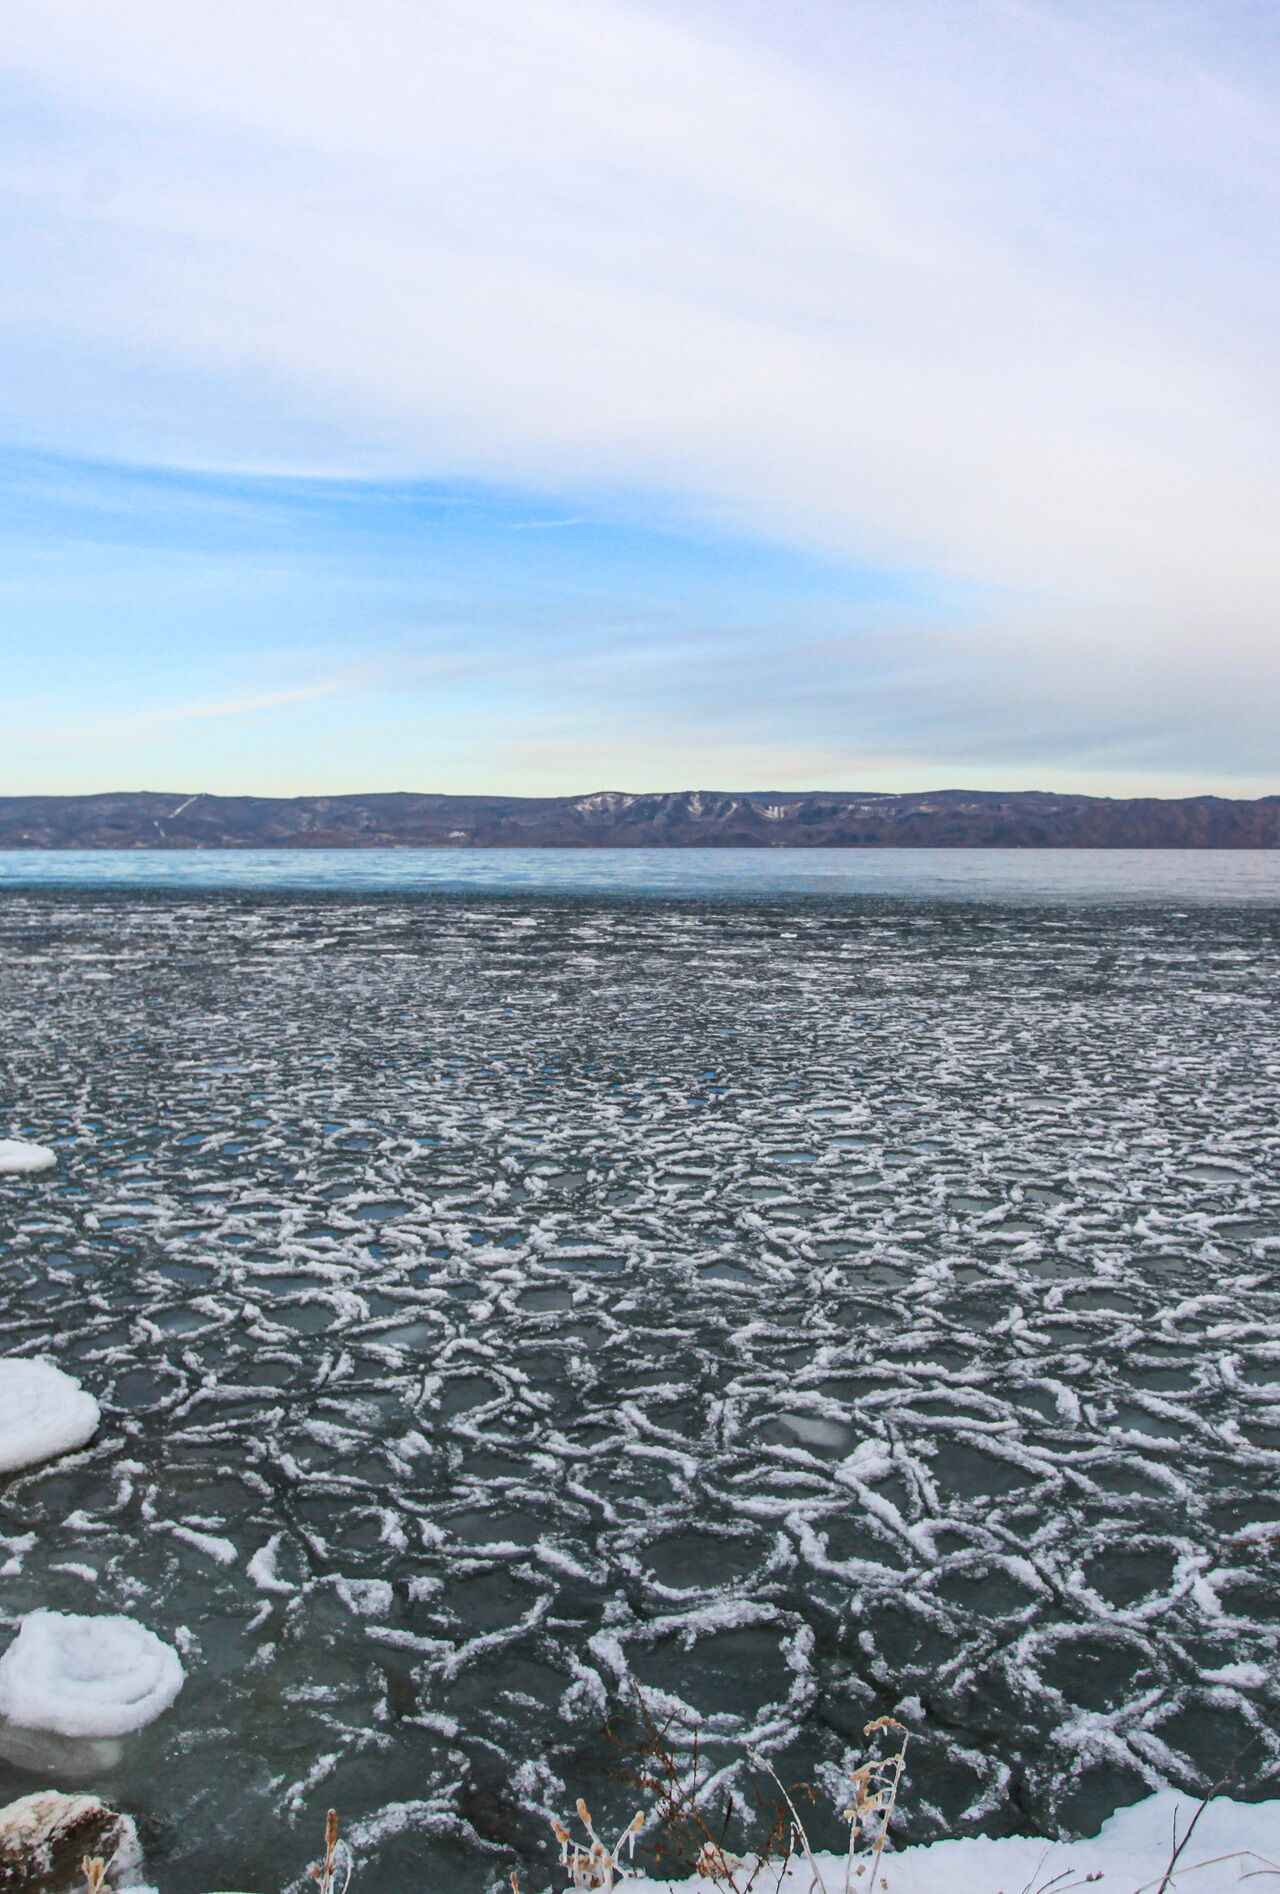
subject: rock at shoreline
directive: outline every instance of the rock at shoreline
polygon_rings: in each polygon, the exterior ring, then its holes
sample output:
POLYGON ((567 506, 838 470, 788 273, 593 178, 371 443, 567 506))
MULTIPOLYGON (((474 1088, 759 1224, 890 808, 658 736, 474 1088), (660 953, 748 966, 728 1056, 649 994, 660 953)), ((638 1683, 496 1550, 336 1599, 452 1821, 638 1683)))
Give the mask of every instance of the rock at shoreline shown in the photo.
POLYGON ((126 1884, 141 1863, 141 1852, 133 1819, 117 1812, 92 1795, 67 1795, 52 1789, 25 1796, 0 1809, 0 1894, 81 1894, 85 1881, 80 1867, 85 1856, 101 1856, 106 1862, 108 1883, 126 1884))

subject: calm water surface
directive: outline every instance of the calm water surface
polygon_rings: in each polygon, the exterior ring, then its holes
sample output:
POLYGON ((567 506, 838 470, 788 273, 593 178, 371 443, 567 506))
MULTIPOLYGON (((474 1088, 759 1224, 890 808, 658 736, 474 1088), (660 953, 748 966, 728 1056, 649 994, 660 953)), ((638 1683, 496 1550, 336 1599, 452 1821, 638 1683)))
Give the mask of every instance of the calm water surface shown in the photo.
POLYGON ((0 886, 48 886, 358 892, 571 892, 682 896, 815 894, 1023 901, 1140 901, 1280 903, 1280 851, 1246 850, 762 849, 538 849, 502 848, 465 850, 398 849, 0 852, 0 886))

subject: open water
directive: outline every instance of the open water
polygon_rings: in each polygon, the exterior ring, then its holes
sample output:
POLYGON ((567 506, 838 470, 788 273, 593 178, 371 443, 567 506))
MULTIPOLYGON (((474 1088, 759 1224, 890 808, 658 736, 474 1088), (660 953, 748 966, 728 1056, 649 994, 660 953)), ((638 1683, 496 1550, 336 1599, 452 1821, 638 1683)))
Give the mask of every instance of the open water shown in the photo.
POLYGON ((1280 850, 1202 850, 742 848, 439 848, 0 851, 0 886, 340 893, 559 893, 706 899, 800 894, 1046 903, 1060 901, 1175 902, 1280 905, 1280 850))
POLYGON ((1280 1754, 1280 914, 1256 858, 1236 858, 1234 898, 1176 862, 1176 888, 1072 892, 1057 855, 1012 899, 891 895, 488 893, 11 887, 0 899, 0 1132, 57 1144, 56 1174, 0 1180, 0 1318, 7 1352, 46 1353, 85 1380, 105 1409, 100 1437, 74 1459, 0 1483, 0 1621, 37 1607, 128 1611, 183 1647, 189 1680, 174 1709, 115 1758, 32 1757, 0 1728, 0 1800, 79 1771, 141 1818, 151 1874, 167 1894, 288 1886, 314 1856, 327 1805, 339 1806, 359 1857, 358 1894, 551 1882, 547 1819, 581 1794, 625 1818, 635 1804, 605 1726, 640 1693, 683 1752, 697 1730, 705 1766, 746 1786, 748 1745, 815 1786, 814 1841, 838 1843, 833 1793, 870 1717, 894 1710, 914 1731, 903 1834, 1083 1830, 1159 1781, 1204 1788, 1232 1767, 1238 1794, 1276 1794, 1280 1754))

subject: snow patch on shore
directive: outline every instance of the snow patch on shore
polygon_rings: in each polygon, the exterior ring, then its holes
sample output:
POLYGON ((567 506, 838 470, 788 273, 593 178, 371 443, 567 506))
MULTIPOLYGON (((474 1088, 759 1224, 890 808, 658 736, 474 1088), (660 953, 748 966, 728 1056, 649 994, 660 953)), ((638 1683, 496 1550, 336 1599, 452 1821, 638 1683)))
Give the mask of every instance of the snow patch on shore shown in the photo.
MULTIPOLYGON (((1034 1838, 974 1837, 936 1842, 882 1854, 877 1879, 892 1894, 1019 1894, 1022 1889, 1077 1886, 1090 1878, 1120 1894, 1160 1887, 1177 1841, 1186 1835, 1199 1804, 1167 1789, 1111 1816, 1095 1838, 1064 1843, 1034 1838)), ((1225 1894, 1240 1887, 1243 1876, 1280 1874, 1280 1801, 1247 1804, 1220 1797, 1204 1808, 1169 1886, 1193 1894, 1225 1894)), ((783 1871, 767 1867, 751 1882, 756 1894, 806 1894, 814 1880, 811 1864, 799 1855, 783 1871)), ((846 1867, 843 1857, 821 1853, 814 1858, 825 1894, 844 1894, 846 1867)), ((669 1894, 672 1882, 644 1877, 618 1883, 631 1894, 669 1894)), ((678 1884, 683 1894, 723 1894, 724 1884, 700 1876, 678 1884)), ((870 1853, 856 1855, 853 1888, 869 1888, 870 1853)), ((752 1873, 750 1864, 739 1875, 744 1886, 752 1873)))

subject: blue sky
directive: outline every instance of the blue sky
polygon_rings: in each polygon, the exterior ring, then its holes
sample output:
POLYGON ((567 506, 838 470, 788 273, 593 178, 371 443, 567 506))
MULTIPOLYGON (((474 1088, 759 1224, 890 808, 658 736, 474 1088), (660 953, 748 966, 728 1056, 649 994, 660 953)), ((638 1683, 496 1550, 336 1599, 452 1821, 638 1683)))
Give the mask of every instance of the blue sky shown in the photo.
POLYGON ((11 23, 0 51, 0 788, 11 792, 143 787, 281 793, 400 788, 557 793, 601 787, 1064 786, 1110 793, 1280 791, 1280 464, 1276 377, 1277 25, 1272 9, 1241 5, 799 0, 793 6, 562 0, 156 0, 44 0, 11 23))

